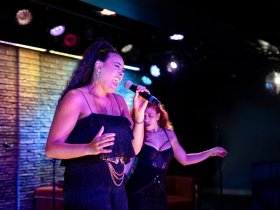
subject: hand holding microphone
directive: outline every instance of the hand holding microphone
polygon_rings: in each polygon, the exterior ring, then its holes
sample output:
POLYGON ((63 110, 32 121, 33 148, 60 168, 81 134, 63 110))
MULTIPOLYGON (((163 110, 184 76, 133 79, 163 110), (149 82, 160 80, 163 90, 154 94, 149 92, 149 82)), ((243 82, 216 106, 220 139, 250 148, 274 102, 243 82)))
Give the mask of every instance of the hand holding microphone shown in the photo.
MULTIPOLYGON (((155 97, 149 94, 150 93, 143 92, 139 92, 139 95, 150 102, 150 103, 154 104, 158 106, 160 106, 161 102, 155 97)), ((129 80, 127 80, 124 84, 124 86, 125 88, 130 90, 134 92, 136 92, 137 88, 137 86, 136 86, 129 80)))

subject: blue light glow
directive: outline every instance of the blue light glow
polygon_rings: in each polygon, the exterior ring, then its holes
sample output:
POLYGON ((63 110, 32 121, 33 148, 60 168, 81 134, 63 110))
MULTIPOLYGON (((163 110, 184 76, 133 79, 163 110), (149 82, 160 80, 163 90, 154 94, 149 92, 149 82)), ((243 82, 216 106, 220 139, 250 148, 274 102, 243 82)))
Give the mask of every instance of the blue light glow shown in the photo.
POLYGON ((160 76, 160 70, 156 65, 152 65, 150 68, 150 72, 152 76, 156 77, 160 76))
POLYGON ((143 76, 141 79, 144 84, 147 85, 151 85, 152 83, 152 81, 149 77, 143 76))

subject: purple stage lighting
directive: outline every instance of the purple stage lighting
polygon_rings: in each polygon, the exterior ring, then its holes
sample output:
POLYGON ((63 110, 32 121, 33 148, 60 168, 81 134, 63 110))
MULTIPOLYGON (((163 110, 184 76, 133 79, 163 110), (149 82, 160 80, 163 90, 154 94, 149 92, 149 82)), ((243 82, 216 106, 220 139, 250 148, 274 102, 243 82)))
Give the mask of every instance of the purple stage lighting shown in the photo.
POLYGON ((175 34, 169 37, 171 41, 172 40, 183 40, 184 38, 184 36, 180 34, 175 34))
POLYGON ((61 25, 57 26, 56 26, 50 30, 50 34, 53 36, 59 36, 64 33, 65 30, 65 26, 61 25))

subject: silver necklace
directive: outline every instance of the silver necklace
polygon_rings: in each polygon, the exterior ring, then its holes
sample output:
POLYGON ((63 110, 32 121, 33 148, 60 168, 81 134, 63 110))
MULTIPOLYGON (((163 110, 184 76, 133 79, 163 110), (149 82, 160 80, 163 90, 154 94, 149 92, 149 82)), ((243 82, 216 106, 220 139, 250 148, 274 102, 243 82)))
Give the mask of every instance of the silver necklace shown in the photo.
MULTIPOLYGON (((105 107, 101 100, 100 101, 100 102, 104 108, 103 108, 106 112, 107 114, 109 111, 108 107, 107 109, 108 103, 110 99, 111 103, 112 108, 113 108, 111 98, 109 96, 105 95, 110 98, 109 99, 109 100, 108 99, 105 107)), ((93 98, 96 108, 97 112, 100 113, 97 108, 97 104, 94 96, 91 92, 89 88, 89 86, 87 86, 89 93, 93 98)), ((112 111, 113 114, 113 109, 112 111)))

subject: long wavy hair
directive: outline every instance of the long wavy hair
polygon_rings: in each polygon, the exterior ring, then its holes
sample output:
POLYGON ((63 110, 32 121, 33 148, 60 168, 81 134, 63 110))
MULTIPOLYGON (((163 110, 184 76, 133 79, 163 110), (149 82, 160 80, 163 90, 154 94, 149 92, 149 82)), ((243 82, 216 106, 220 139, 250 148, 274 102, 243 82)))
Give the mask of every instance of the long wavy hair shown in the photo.
POLYGON ((79 62, 76 68, 73 72, 72 75, 66 85, 66 87, 62 92, 59 100, 58 103, 62 100, 66 93, 73 89, 74 89, 88 85, 91 81, 94 70, 95 62, 98 61, 106 62, 109 57, 110 52, 111 53, 115 53, 120 55, 116 49, 107 42, 105 41, 99 41, 94 43, 89 47, 87 48, 83 55, 83 59, 79 61, 79 62))
MULTIPOLYGON (((175 130, 174 129, 174 128, 170 120, 169 121, 169 116, 166 110, 164 105, 162 104, 159 106, 149 103, 148 104, 146 109, 152 107, 155 109, 157 114, 160 113, 160 117, 158 122, 160 127, 164 128, 165 129, 175 130)), ((133 105, 130 110, 130 116, 131 116, 133 120, 134 118, 134 112, 133 105)))

